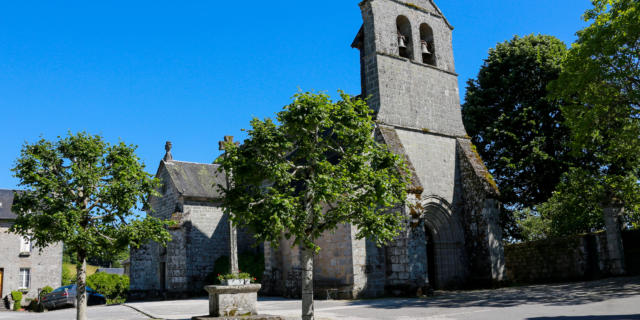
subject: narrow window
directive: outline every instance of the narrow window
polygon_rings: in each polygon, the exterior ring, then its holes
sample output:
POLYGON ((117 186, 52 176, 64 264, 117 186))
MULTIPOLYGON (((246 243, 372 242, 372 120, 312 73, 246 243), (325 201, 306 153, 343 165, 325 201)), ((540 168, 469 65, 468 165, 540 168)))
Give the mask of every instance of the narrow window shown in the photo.
POLYGON ((32 247, 31 243, 31 239, 28 237, 21 237, 20 251, 20 255, 30 255, 32 247))
POLYGON ((28 289, 30 285, 30 269, 28 268, 21 268, 20 271, 20 285, 19 289, 28 289))
POLYGON ((436 66, 436 61, 435 46, 432 28, 428 24, 424 23, 420 26, 420 49, 422 57, 422 62, 431 65, 436 66))
POLYGON ((412 36, 411 25, 408 19, 404 16, 399 16, 397 19, 397 39, 399 51, 399 56, 406 58, 413 59, 413 45, 412 36))

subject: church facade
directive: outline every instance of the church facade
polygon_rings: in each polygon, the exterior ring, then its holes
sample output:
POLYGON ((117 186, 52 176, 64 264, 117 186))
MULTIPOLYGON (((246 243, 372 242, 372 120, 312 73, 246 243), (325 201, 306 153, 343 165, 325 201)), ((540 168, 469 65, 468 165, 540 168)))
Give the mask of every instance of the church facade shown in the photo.
MULTIPOLYGON (((504 260, 499 215, 498 188, 472 145, 462 122, 457 76, 454 65, 452 45, 452 27, 432 0, 365 0, 360 2, 363 24, 351 46, 360 50, 362 93, 375 113, 377 125, 376 138, 396 153, 405 157, 411 172, 408 203, 402 210, 406 218, 404 230, 393 242, 379 248, 366 239, 356 239, 356 226, 344 225, 318 239, 318 245, 322 248, 314 259, 314 276, 315 298, 350 298, 421 294, 435 288, 454 288, 472 285, 484 285, 504 280, 504 260)), ((164 183, 161 197, 152 197, 150 214, 178 222, 171 231, 174 238, 166 249, 153 243, 131 252, 131 291, 183 292, 200 290, 217 257, 228 254, 228 222, 220 207, 220 195, 213 186, 225 180, 214 165, 174 161, 169 152, 160 165, 157 175, 164 183)), ((301 252, 285 238, 277 249, 264 245, 265 265, 262 294, 296 297, 301 296, 301 252)), ((250 250, 251 236, 239 232, 239 250, 250 250)))
MULTIPOLYGON (((463 125, 452 48, 452 27, 434 2, 429 0, 415 0, 411 3, 399 0, 365 0, 360 2, 363 24, 352 45, 360 51, 362 94, 376 114, 378 140, 408 161, 412 176, 408 205, 403 209, 406 219, 404 231, 393 243, 380 249, 367 239, 357 240, 355 226, 343 225, 335 232, 324 235, 319 241, 320 251, 314 261, 314 284, 316 296, 342 298, 375 297, 387 294, 416 294, 432 288, 453 288, 471 285, 484 285, 504 279, 504 261, 499 217, 498 188, 472 145, 463 125)), ((265 265, 264 290, 271 294, 295 297, 300 296, 300 251, 284 241, 277 250, 265 247, 265 265)))

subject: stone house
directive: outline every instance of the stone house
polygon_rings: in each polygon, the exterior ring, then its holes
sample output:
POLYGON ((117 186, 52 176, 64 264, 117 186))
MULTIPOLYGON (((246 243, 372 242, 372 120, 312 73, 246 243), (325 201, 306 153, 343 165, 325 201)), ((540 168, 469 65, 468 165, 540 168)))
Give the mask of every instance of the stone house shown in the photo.
MULTIPOLYGON (((457 76, 455 70, 452 47, 452 26, 432 0, 364 0, 359 3, 364 22, 352 45, 360 51, 362 93, 375 113, 377 125, 376 138, 408 161, 412 176, 408 199, 409 205, 402 209, 406 216, 405 229, 394 242, 382 248, 365 239, 355 239, 355 226, 345 225, 319 239, 320 252, 314 260, 314 284, 316 297, 334 296, 340 298, 373 297, 388 294, 414 294, 435 288, 451 288, 474 285, 484 285, 504 279, 504 264, 501 230, 498 224, 499 215, 498 188, 470 141, 462 122, 457 76)), ((284 239, 279 249, 265 248, 265 273, 263 284, 265 293, 300 297, 300 251, 284 239)))
MULTIPOLYGON (((217 171, 219 165, 178 161, 173 160, 170 150, 172 145, 168 142, 166 148, 166 153, 157 170, 156 177, 161 180, 162 186, 158 191, 160 195, 151 197, 147 214, 162 219, 172 220, 175 224, 169 229, 172 239, 166 247, 152 242, 137 249, 132 248, 128 268, 130 283, 131 296, 135 298, 146 298, 156 296, 185 296, 202 293, 207 278, 213 271, 215 260, 222 256, 229 256, 229 228, 228 217, 220 206, 220 193, 216 185, 225 183, 225 175, 217 171)), ((242 230, 238 230, 238 252, 262 251, 259 246, 254 247, 252 237, 242 230)))
MULTIPOLYGON (((33 246, 30 240, 8 232, 17 216, 11 211, 14 195, 14 190, 0 189, 0 297, 4 300, 13 291, 17 290, 25 292, 25 297, 33 298, 37 296, 38 290, 46 286, 57 287, 61 285, 62 261, 63 247, 61 243, 47 247, 41 251, 33 246)), ((5 307, 5 303, 0 303, 0 308, 5 307)))

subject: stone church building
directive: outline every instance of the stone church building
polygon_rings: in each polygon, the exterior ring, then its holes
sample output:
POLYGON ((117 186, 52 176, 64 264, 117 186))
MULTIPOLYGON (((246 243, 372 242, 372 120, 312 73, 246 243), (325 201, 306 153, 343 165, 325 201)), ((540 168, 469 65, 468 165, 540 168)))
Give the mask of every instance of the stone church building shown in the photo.
MULTIPOLYGON (((229 256, 229 227, 228 218, 220 206, 220 194, 215 185, 226 183, 224 174, 218 172, 218 165, 178 161, 173 160, 171 153, 171 143, 167 142, 166 155, 159 165, 156 176, 162 183, 158 196, 151 196, 148 214, 161 219, 172 220, 175 224, 169 230, 173 240, 165 247, 153 242, 139 248, 131 250, 129 271, 131 296, 135 298, 154 296, 178 296, 200 293, 206 283, 206 278, 213 270, 215 260, 222 256, 229 256)), ((252 237, 245 232, 238 230, 238 252, 246 252, 260 250, 260 246, 254 247, 252 237)))
MULTIPOLYGON (((414 0, 410 3, 399 0, 365 0, 360 2, 363 24, 351 46, 360 51, 362 93, 375 112, 378 125, 375 133, 378 140, 408 160, 412 176, 407 207, 403 208, 407 223, 400 236, 387 246, 379 248, 366 239, 357 240, 355 226, 343 225, 333 232, 325 235, 317 242, 322 249, 314 261, 314 285, 317 298, 329 297, 342 298, 375 297, 387 294, 416 294, 432 288, 453 288, 471 285, 484 285, 503 280, 504 264, 497 187, 473 146, 462 123, 457 76, 455 70, 452 47, 452 27, 432 0, 414 0)), ((199 289, 208 270, 212 270, 214 258, 228 251, 228 227, 219 205, 219 194, 211 187, 223 179, 214 165, 178 162, 164 159, 156 175, 166 182, 162 197, 154 198, 151 204, 158 216, 181 222, 173 231, 174 239, 166 250, 152 244, 131 254, 131 290, 184 290, 193 285, 199 289)), ((301 285, 300 250, 284 240, 278 249, 264 246, 265 272, 262 285, 264 294, 299 297, 301 285)), ((239 242, 241 247, 250 243, 250 237, 245 234, 239 242)))
MULTIPOLYGON (((452 47, 452 27, 432 0, 414 0, 410 3, 398 0, 365 0, 360 2, 363 24, 351 46, 360 50, 362 94, 376 114, 378 139, 396 153, 406 156, 413 176, 408 205, 404 210, 407 218, 405 230, 394 242, 380 249, 369 241, 355 239, 356 231, 353 226, 343 225, 334 233, 327 234, 318 242, 322 249, 314 261, 314 285, 317 296, 335 296, 340 298, 373 297, 388 294, 412 294, 432 288, 448 288, 487 284, 504 279, 504 263, 501 232, 498 222, 499 216, 498 190, 485 166, 473 147, 462 123, 457 76, 455 70, 452 47)), ((289 296, 300 296, 300 251, 283 244, 279 249, 265 248, 266 266, 264 285, 268 293, 289 296)))

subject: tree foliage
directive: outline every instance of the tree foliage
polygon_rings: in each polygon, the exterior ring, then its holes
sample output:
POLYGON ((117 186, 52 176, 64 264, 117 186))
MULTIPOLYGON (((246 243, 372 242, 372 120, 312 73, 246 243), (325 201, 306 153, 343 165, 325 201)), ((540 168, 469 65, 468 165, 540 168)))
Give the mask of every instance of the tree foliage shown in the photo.
POLYGON ((594 8, 587 11, 583 17, 592 24, 578 32, 578 40, 572 46, 563 62, 564 69, 559 78, 551 87, 555 96, 567 102, 562 110, 572 134, 571 145, 576 154, 589 156, 590 162, 574 169, 565 176, 563 185, 548 205, 567 213, 584 210, 585 203, 567 200, 587 196, 591 202, 588 206, 599 208, 621 202, 626 210, 628 220, 637 220, 640 209, 640 47, 640 2, 636 0, 593 0, 594 8))
POLYGON ((293 237, 296 244, 318 250, 314 240, 327 230, 332 230, 340 223, 353 223, 359 227, 358 236, 371 238, 381 243, 393 239, 400 227, 400 217, 398 211, 381 212, 405 202, 405 178, 400 174, 404 166, 400 157, 389 152, 386 147, 374 141, 372 133, 374 128, 370 110, 364 101, 342 94, 343 101, 333 104, 326 94, 299 93, 295 95, 294 102, 277 114, 277 123, 270 119, 252 119, 248 137, 240 148, 229 143, 226 156, 217 160, 227 172, 232 172, 232 187, 220 186, 225 192, 224 206, 239 224, 250 228, 257 238, 277 245, 282 235, 288 238, 293 237))
POLYGON ((293 239, 303 250, 303 319, 313 319, 312 304, 308 305, 313 294, 308 291, 312 276, 312 253, 320 249, 315 241, 326 231, 334 230, 339 224, 348 223, 357 226, 357 238, 367 237, 382 244, 397 235, 402 221, 400 210, 392 210, 405 202, 406 195, 405 166, 401 158, 388 151, 387 147, 376 142, 373 137, 374 123, 371 117, 371 111, 365 102, 341 93, 342 101, 333 103, 326 94, 301 93, 294 95, 294 101, 277 114, 276 121, 253 119, 247 138, 240 147, 230 143, 226 145, 227 155, 218 159, 223 169, 232 176, 230 187, 220 186, 224 191, 225 197, 223 205, 228 212, 233 213, 233 220, 238 224, 249 228, 257 238, 277 245, 282 236, 293 239))
POLYGON ((54 142, 43 139, 33 144, 25 144, 13 170, 25 191, 16 193, 12 211, 18 215, 10 232, 31 237, 37 247, 43 248, 53 243, 64 242, 66 248, 77 255, 79 318, 87 318, 81 314, 82 305, 86 311, 85 276, 87 257, 119 253, 130 245, 136 247, 150 240, 165 243, 169 238, 164 222, 150 216, 143 218, 139 215, 140 209, 147 204, 148 197, 159 183, 144 171, 144 166, 134 152, 136 147, 120 143, 111 145, 98 136, 93 136, 83 133, 69 135, 54 142))
MULTIPOLYGON (((497 44, 490 52, 476 79, 468 80, 465 103, 462 107, 464 124, 478 150, 494 177, 501 191, 501 200, 509 210, 520 210, 533 207, 547 200, 551 195, 562 174, 566 171, 571 160, 567 144, 569 134, 560 111, 561 99, 548 99, 547 85, 558 77, 561 70, 561 63, 566 51, 566 45, 555 37, 544 35, 530 35, 522 37, 516 36, 509 41, 497 44)), ((511 237, 520 237, 511 225, 506 231, 511 237)))

